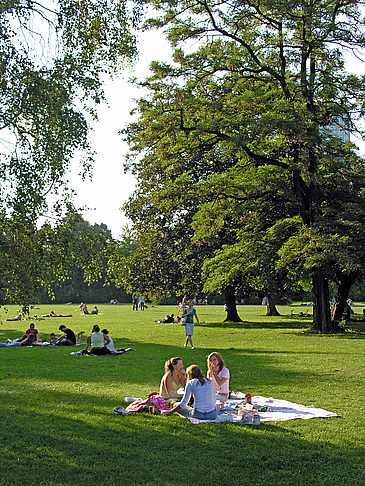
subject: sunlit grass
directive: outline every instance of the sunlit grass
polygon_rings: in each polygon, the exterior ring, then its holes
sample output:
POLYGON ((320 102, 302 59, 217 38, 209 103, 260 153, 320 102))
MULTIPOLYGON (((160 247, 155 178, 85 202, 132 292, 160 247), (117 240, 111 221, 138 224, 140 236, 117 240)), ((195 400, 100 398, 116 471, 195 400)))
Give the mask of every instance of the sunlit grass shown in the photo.
MULTIPOLYGON (((74 306, 41 306, 33 311, 38 315, 54 311, 65 314, 72 313, 73 317, 34 321, 44 339, 63 322, 75 331, 90 331, 93 323, 108 328, 118 347, 132 347, 137 351, 118 357, 78 357, 69 355, 73 348, 22 348, 0 349, 1 472, 0 485, 177 485, 214 484, 241 485, 247 480, 256 485, 363 485, 364 426, 364 323, 356 323, 354 332, 336 336, 307 335, 302 333, 309 325, 311 319, 297 316, 307 306, 278 307, 283 316, 265 318, 262 306, 239 307, 242 324, 222 323, 225 314, 221 306, 196 307, 202 324, 194 333, 195 350, 183 348, 184 327, 174 324, 155 324, 156 320, 171 312, 177 313, 176 306, 151 307, 145 312, 133 312, 130 305, 100 305, 101 316, 81 316, 74 306), (206 370, 206 357, 213 349, 222 353, 232 374, 231 389, 289 400, 307 405, 312 404, 340 414, 342 418, 269 423, 254 427, 225 424, 195 426, 180 418, 137 415, 124 417, 112 415, 113 406, 122 405, 124 396, 146 396, 149 392, 158 390, 165 360, 172 356, 182 356, 185 365, 196 363, 206 370)), ((20 336, 29 326, 29 322, 7 322, 3 318, 15 316, 17 307, 11 305, 6 316, 1 308, 0 341, 20 336)))

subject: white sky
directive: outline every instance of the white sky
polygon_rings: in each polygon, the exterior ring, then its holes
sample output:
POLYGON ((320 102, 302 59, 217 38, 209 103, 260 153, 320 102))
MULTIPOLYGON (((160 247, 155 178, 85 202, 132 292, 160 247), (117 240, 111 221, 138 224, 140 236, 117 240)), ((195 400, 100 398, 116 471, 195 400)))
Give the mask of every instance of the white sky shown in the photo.
POLYGON ((138 99, 143 92, 127 80, 134 75, 139 79, 144 79, 149 73, 148 67, 151 61, 155 60, 168 61, 171 55, 171 48, 161 32, 144 32, 139 44, 139 59, 132 70, 127 70, 122 73, 123 79, 108 81, 105 86, 106 97, 109 105, 103 104, 98 111, 99 115, 99 121, 95 126, 90 138, 96 154, 96 160, 93 171, 93 179, 83 181, 78 175, 78 169, 74 168, 71 175, 72 185, 76 191, 75 206, 86 206, 92 209, 83 212, 83 217, 91 223, 103 223, 107 225, 115 238, 120 236, 122 228, 128 221, 120 209, 122 205, 132 193, 135 185, 135 180, 131 174, 124 174, 123 167, 124 158, 128 148, 122 141, 118 131, 131 121, 130 111, 135 105, 133 98, 138 99))
MULTIPOLYGON (((139 46, 139 60, 132 71, 125 71, 122 79, 108 82, 105 87, 106 95, 109 106, 103 104, 99 110, 99 120, 91 136, 92 145, 96 152, 96 160, 93 171, 93 179, 84 181, 78 176, 76 170, 72 170, 72 177, 73 187, 77 193, 75 200, 75 206, 88 206, 90 210, 83 212, 83 217, 91 223, 103 223, 107 225, 116 239, 121 235, 122 227, 129 222, 120 209, 122 205, 132 193, 135 185, 135 181, 132 175, 123 173, 123 162, 128 146, 122 142, 118 131, 131 121, 130 111, 135 105, 132 99, 141 97, 142 92, 128 82, 128 78, 132 76, 142 79, 148 75, 148 67, 151 61, 156 60, 166 61, 170 59, 171 51, 168 43, 161 32, 145 32, 141 38, 139 46)), ((349 65, 348 70, 359 73, 365 74, 365 66, 358 61, 349 65)), ((365 154, 365 143, 360 140, 353 140, 360 148, 361 153, 365 154)))

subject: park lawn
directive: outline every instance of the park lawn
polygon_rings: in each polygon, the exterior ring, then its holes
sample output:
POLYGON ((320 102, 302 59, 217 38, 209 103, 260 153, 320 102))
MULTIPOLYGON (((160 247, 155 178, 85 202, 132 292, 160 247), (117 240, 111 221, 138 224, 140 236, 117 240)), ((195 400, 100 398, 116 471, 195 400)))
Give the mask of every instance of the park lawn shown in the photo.
MULTIPOLYGON (((54 309, 56 313, 73 314, 71 318, 50 318, 34 323, 44 339, 63 322, 75 331, 90 331, 94 323, 107 328, 119 347, 133 347, 136 351, 117 357, 79 357, 69 355, 76 348, 0 348, 0 404, 1 424, 0 485, 210 485, 241 485, 247 483, 255 485, 364 485, 364 409, 365 323, 357 323, 347 334, 332 336, 303 334, 311 319, 297 317, 304 307, 279 307, 282 316, 265 318, 262 306, 239 306, 239 312, 243 323, 222 323, 225 316, 222 306, 196 306, 202 325, 194 331, 195 350, 183 348, 184 327, 176 324, 158 324, 153 322, 171 312, 178 313, 174 306, 149 307, 146 311, 133 312, 130 305, 99 305, 99 316, 81 316, 74 306, 42 305, 33 311, 38 316, 54 309), (300 420, 266 423, 256 426, 239 426, 228 423, 195 425, 177 416, 166 417, 145 415, 117 416, 112 414, 113 406, 126 405, 122 399, 127 396, 144 397, 151 391, 158 391, 165 360, 173 356, 182 356, 185 366, 196 363, 206 370, 206 357, 213 349, 221 352, 231 372, 231 390, 288 400, 307 405, 313 405, 338 413, 342 418, 300 420)), ((0 308, 0 341, 22 335, 32 321, 8 322, 4 318, 15 316, 17 308, 9 305, 7 314, 0 308)))

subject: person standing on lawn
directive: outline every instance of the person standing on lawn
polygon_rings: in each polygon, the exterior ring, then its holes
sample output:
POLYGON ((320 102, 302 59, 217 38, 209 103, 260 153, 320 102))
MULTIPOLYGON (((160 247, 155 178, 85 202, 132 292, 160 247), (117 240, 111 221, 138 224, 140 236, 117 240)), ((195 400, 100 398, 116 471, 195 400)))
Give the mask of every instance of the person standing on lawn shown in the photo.
POLYGON ((187 347, 188 343, 190 343, 192 349, 196 349, 195 348, 192 341, 192 337, 194 330, 194 315, 195 317, 198 325, 200 324, 199 319, 197 315, 197 313, 193 305, 193 301, 189 299, 187 309, 184 310, 182 317, 185 323, 186 339, 184 346, 185 347, 187 347))

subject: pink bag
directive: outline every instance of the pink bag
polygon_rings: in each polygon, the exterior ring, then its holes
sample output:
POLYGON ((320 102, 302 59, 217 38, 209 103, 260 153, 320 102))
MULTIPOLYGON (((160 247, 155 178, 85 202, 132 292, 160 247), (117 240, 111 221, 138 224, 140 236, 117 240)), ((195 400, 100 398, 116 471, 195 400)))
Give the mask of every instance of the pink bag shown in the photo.
POLYGON ((153 414, 157 413, 161 413, 161 410, 170 410, 170 407, 164 398, 163 398, 156 392, 152 392, 154 393, 149 394, 147 400, 138 399, 136 400, 126 407, 126 410, 132 412, 148 412, 153 414))
POLYGON ((161 413, 162 410, 170 410, 170 406, 169 405, 164 398, 160 396, 156 391, 148 395, 148 400, 149 404, 155 408, 157 413, 161 413))
POLYGON ((132 412, 137 412, 148 411, 149 404, 149 400, 148 399, 146 400, 138 399, 136 400, 126 407, 126 410, 132 412))

